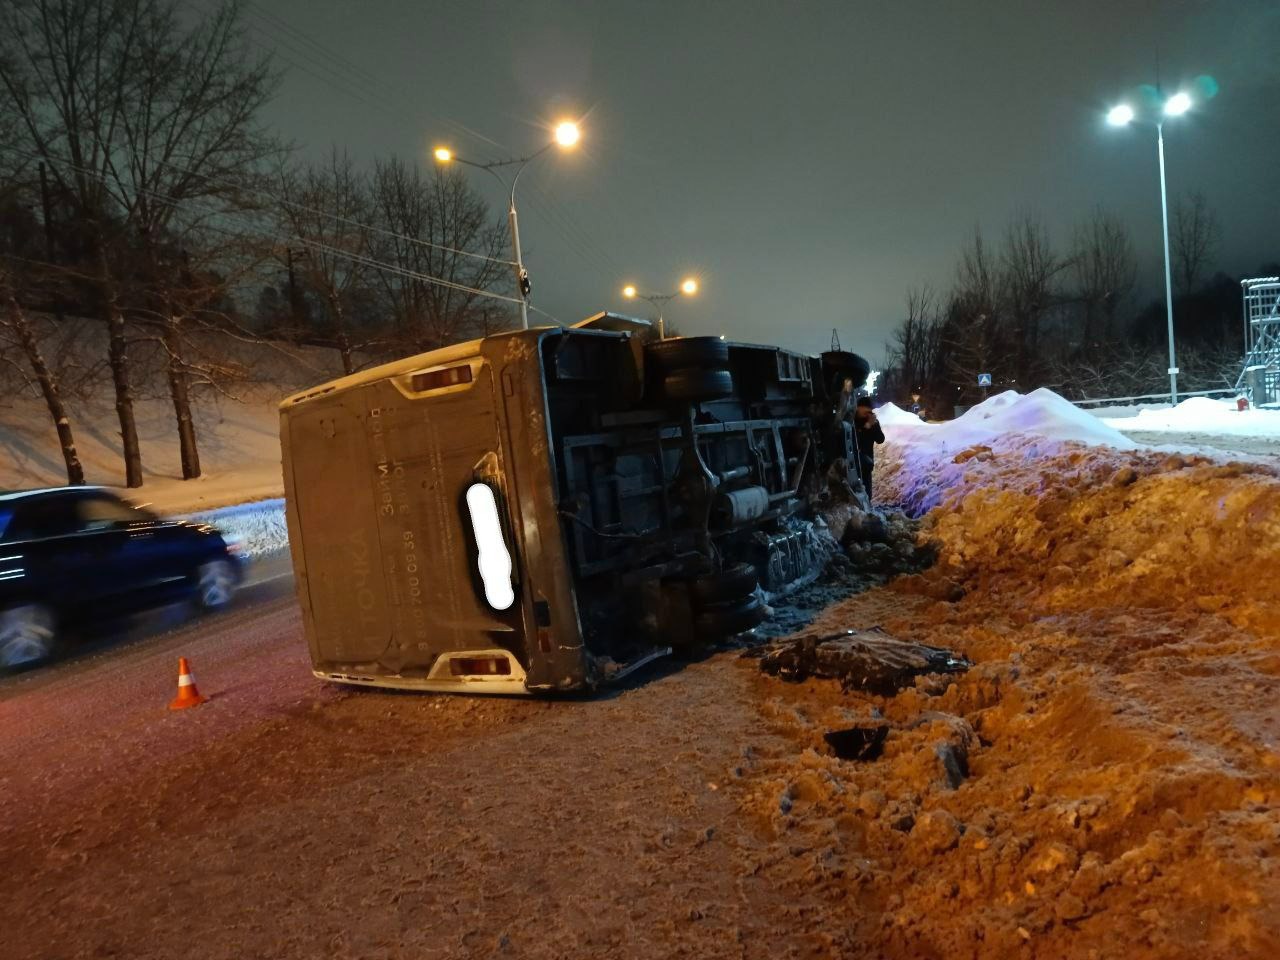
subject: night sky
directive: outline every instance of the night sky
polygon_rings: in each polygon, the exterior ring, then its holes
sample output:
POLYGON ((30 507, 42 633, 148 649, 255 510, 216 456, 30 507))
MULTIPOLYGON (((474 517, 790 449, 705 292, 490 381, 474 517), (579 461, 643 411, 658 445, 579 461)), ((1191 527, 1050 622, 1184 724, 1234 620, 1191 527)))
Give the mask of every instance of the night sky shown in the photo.
MULTIPOLYGON (((1234 274, 1280 258, 1280 7, 1276 0, 1201 2, 999 0, 995 2, 565 2, 257 0, 247 21, 258 40, 294 62, 265 120, 311 156, 342 145, 363 162, 386 152, 429 159, 431 146, 446 142, 461 155, 481 161, 541 146, 556 118, 581 118, 584 142, 575 154, 547 154, 520 181, 521 236, 538 306, 569 322, 604 308, 645 315, 618 292, 628 280, 649 292, 669 292, 687 273, 701 277, 701 296, 672 303, 667 317, 685 333, 718 333, 811 351, 825 348, 836 326, 844 346, 879 361, 909 286, 951 284, 958 250, 977 224, 995 241, 1012 215, 1038 213, 1065 250, 1072 225, 1097 205, 1126 219, 1138 246, 1142 295, 1156 294, 1161 282, 1159 199, 1154 128, 1112 130, 1101 119, 1107 107, 1158 73, 1167 93, 1203 74, 1218 81, 1218 95, 1165 127, 1170 194, 1202 190, 1223 226, 1220 266, 1234 274)), ((477 171, 474 183, 502 211, 496 185, 477 171)))

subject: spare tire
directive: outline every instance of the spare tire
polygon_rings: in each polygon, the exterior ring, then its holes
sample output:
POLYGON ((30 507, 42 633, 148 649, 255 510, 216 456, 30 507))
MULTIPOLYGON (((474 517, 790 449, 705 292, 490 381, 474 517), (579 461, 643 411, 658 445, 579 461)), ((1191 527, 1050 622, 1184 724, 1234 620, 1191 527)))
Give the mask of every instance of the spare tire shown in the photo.
POLYGON ((854 391, 863 387, 872 369, 871 364, 860 355, 846 351, 827 351, 820 355, 825 380, 835 396, 839 393, 844 379, 851 379, 854 391))
POLYGON ((730 396, 734 389, 732 376, 728 370, 685 368, 668 374, 662 382, 662 395, 666 400, 677 403, 693 403, 730 396))
POLYGON ((716 336, 676 338, 652 342, 645 347, 646 362, 662 373, 668 374, 685 368, 720 369, 728 366, 728 344, 716 336))
POLYGON ((758 585, 758 577, 754 568, 747 564, 737 564, 721 572, 700 577, 691 581, 689 587, 691 595, 698 605, 703 606, 731 601, 740 601, 751 596, 758 585))
POLYGON ((730 636, 750 630, 767 619, 771 612, 770 608, 757 597, 751 596, 743 601, 706 607, 695 616, 694 623, 695 630, 699 636, 730 636))

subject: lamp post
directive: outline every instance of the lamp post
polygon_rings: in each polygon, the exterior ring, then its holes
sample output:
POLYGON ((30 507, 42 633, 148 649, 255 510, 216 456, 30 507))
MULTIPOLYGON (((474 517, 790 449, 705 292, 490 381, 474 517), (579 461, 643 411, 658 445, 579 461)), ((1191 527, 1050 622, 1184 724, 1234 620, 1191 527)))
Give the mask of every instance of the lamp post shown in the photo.
MULTIPOLYGON (((1170 246, 1163 132, 1163 125, 1166 118, 1180 116, 1189 111, 1192 105, 1191 97, 1186 92, 1178 92, 1167 99, 1162 106, 1160 119, 1156 121, 1162 219, 1166 298, 1170 388, 1171 404, 1176 406, 1178 401, 1177 386, 1178 369, 1176 363, 1173 317, 1170 246)), ((1106 116, 1110 126, 1125 127, 1136 119, 1136 113, 1130 105, 1122 103, 1112 108, 1106 116)))
POLYGON ((458 156, 448 147, 440 146, 433 151, 436 161, 442 164, 455 162, 486 171, 497 179, 509 193, 508 221, 511 238, 516 286, 520 294, 522 327, 529 330, 528 303, 531 286, 528 274, 522 259, 516 203, 516 188, 520 177, 527 165, 545 153, 553 146, 571 150, 580 141, 580 129, 574 121, 564 121, 555 126, 553 138, 538 150, 525 156, 484 163, 474 162, 458 156), (499 169, 515 166, 516 170, 509 183, 498 173, 499 169))
POLYGON ((651 304, 658 312, 657 322, 659 339, 665 339, 665 331, 663 309, 668 302, 680 296, 691 296, 697 294, 699 287, 697 280, 693 278, 685 278, 677 291, 665 294, 641 294, 633 284, 626 285, 621 292, 626 299, 641 299, 651 304))

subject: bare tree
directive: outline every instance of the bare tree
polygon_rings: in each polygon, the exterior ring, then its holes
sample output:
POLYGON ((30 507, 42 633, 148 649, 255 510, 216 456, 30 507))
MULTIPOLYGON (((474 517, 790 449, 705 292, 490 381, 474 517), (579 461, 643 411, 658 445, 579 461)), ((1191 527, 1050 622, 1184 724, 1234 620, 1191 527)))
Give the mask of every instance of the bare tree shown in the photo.
POLYGON ((184 480, 201 474, 191 399, 191 371, 183 355, 186 339, 181 328, 221 291, 206 289, 215 273, 204 271, 198 295, 193 289, 189 249, 196 246, 221 250, 226 247, 207 226, 210 221, 255 208, 253 189, 258 186, 261 162, 279 151, 275 143, 255 126, 255 114, 275 89, 275 79, 267 60, 248 57, 240 22, 241 4, 227 1, 206 18, 185 27, 169 3, 149 8, 141 43, 145 54, 128 92, 128 108, 121 117, 120 160, 107 166, 107 183, 113 198, 139 236, 147 302, 131 304, 157 330, 166 354, 166 374, 177 427, 184 480))
POLYGON ((1085 352, 1091 352, 1098 343, 1108 341, 1118 333, 1116 319, 1119 308, 1127 301, 1135 286, 1137 272, 1136 259, 1127 227, 1116 218, 1097 208, 1088 219, 1075 228, 1070 264, 1074 283, 1073 298, 1079 306, 1082 320, 1080 335, 1081 345, 1085 352))
POLYGON ((367 225, 370 208, 368 184, 346 153, 334 147, 327 162, 298 168, 282 167, 279 173, 280 202, 277 213, 299 247, 293 252, 294 268, 303 284, 314 292, 325 302, 329 319, 328 337, 339 352, 345 374, 355 372, 354 351, 358 345, 352 340, 348 314, 349 305, 361 294, 369 279, 372 234, 367 225))
POLYGON ((370 239, 378 259, 403 268, 401 272, 379 271, 378 282, 395 318, 400 335, 411 350, 424 351, 491 331, 499 312, 484 293, 507 276, 509 264, 500 257, 506 243, 506 225, 492 217, 487 205, 459 171, 434 169, 428 177, 396 157, 375 162, 371 195, 375 224, 382 229, 370 239), (424 281, 423 276, 437 278, 440 282, 424 281))
POLYGON ((1000 302, 1000 280, 999 265, 985 242, 980 229, 975 228, 971 242, 963 249, 957 271, 957 279, 947 306, 943 337, 946 347, 946 361, 949 372, 966 387, 975 383, 978 373, 991 373, 996 381, 1013 378, 1014 353, 1000 302))
POLYGON ((909 391, 937 392, 944 369, 944 317, 937 294, 929 285, 907 291, 907 315, 895 330, 888 346, 889 362, 901 387, 909 391))
POLYGON ((35 329, 18 301, 13 272, 0 262, 0 297, 4 302, 5 314, 0 324, 4 337, 19 348, 30 370, 29 374, 22 367, 17 368, 22 381, 27 385, 36 387, 44 401, 57 433, 69 484, 80 485, 85 482, 83 467, 78 457, 70 416, 63 399, 59 382, 45 356, 35 329))
POLYGON ((1001 293, 1015 353, 1018 378, 1025 383, 1036 376, 1040 349, 1040 337, 1048 314, 1058 301, 1055 285, 1065 264, 1053 251, 1043 224, 1035 216, 1027 215, 1012 222, 1007 228, 1001 258, 1001 293))
POLYGON ((73 202, 78 224, 88 239, 101 316, 108 330, 108 359, 116 400, 127 486, 136 487, 143 483, 141 455, 134 413, 125 317, 119 303, 117 279, 111 265, 111 246, 122 234, 122 220, 107 189, 108 172, 119 159, 124 116, 129 107, 127 94, 136 74, 144 69, 144 26, 155 5, 151 0, 13 0, 0 10, 0 87, 3 121, 20 129, 19 149, 44 162, 59 191, 73 202))
POLYGON ((1170 242, 1174 281, 1178 295, 1187 296, 1194 291, 1215 257, 1221 237, 1220 226, 1203 193, 1197 191, 1179 198, 1174 205, 1170 242))
MULTIPOLYGON (((0 112, 20 130, 16 149, 43 162, 60 196, 71 202, 77 227, 88 240, 88 264, 82 268, 93 277, 100 314, 108 329, 107 357, 115 393, 127 485, 142 485, 142 461, 133 409, 128 320, 136 301, 139 244, 149 287, 163 296, 156 244, 182 234, 185 226, 219 216, 245 183, 246 171, 269 150, 269 142, 254 126, 253 115, 272 90, 272 77, 265 61, 250 61, 244 53, 239 0, 222 3, 207 17, 193 21, 171 0, 13 0, 0 15, 0 112)), ((173 397, 186 475, 195 460, 195 436, 179 376, 173 397)))

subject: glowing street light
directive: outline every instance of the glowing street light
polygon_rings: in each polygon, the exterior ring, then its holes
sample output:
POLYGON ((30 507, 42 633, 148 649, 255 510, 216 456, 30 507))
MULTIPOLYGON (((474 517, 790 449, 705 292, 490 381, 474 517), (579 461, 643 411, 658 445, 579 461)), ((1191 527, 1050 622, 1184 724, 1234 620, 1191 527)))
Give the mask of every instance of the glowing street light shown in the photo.
MULTIPOLYGON (((1171 404, 1176 405, 1178 401, 1177 384, 1178 370, 1175 351, 1167 197, 1163 133, 1164 118, 1182 116, 1193 107, 1192 97, 1185 92, 1177 92, 1163 103, 1161 118, 1156 121, 1163 233, 1169 366, 1171 404)), ((1120 104, 1111 108, 1106 117, 1109 124, 1119 127, 1126 126, 1137 118, 1135 112, 1129 104, 1120 104)))
POLYGON ((444 164, 455 162, 486 171, 495 177, 505 189, 509 188, 509 203, 508 218, 511 237, 517 288, 520 294, 522 327, 529 329, 528 304, 531 287, 528 273, 523 263, 520 242, 516 201, 516 189, 520 176, 528 164, 556 145, 563 150, 573 149, 581 139, 581 130, 576 122, 565 120, 554 126, 552 138, 539 149, 529 155, 485 163, 473 162, 458 156, 449 148, 443 145, 434 148, 433 154, 437 162, 444 164), (497 170, 512 166, 517 168, 509 184, 497 170))
POLYGON ((1163 108, 1164 114, 1168 116, 1179 116, 1184 114, 1191 109, 1193 104, 1190 96, 1184 92, 1180 92, 1175 94, 1166 101, 1163 108))
POLYGON ((1119 104, 1111 109, 1107 115, 1107 121, 1111 126, 1124 127, 1135 119, 1135 113, 1132 107, 1127 104, 1119 104))
POLYGON ((691 296, 696 294, 699 289, 698 281, 690 276, 682 281, 678 290, 674 292, 665 294, 641 294, 634 284, 628 284, 622 288, 622 295, 628 299, 639 299, 644 300, 654 306, 658 311, 657 326, 659 339, 665 339, 665 329, 663 313, 663 309, 668 302, 680 296, 691 296))
POLYGON ((558 124, 555 129, 555 141, 563 148, 572 148, 579 142, 580 136, 580 130, 577 123, 570 121, 565 121, 558 124))

